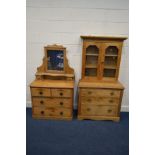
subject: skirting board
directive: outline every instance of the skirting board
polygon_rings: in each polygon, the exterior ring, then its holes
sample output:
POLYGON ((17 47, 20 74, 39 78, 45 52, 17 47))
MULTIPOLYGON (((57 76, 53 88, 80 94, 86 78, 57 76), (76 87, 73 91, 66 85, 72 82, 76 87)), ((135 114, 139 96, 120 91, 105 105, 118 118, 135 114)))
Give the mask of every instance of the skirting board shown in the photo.
MULTIPOLYGON (((129 106, 126 105, 122 105, 121 108, 121 112, 129 112, 129 106)), ((31 101, 27 101, 26 103, 26 107, 30 107, 28 108, 32 107, 31 101)), ((77 107, 78 106, 74 105, 74 109, 77 109, 77 107)))

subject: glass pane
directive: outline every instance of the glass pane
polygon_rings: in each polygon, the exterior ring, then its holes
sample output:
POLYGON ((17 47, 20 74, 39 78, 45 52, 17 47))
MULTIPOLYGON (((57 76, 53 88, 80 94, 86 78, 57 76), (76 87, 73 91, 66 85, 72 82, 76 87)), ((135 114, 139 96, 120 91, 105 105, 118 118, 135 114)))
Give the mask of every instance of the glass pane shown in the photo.
POLYGON ((118 48, 115 46, 110 46, 106 49, 105 54, 106 55, 116 55, 117 57, 118 53, 118 48))
POLYGON ((115 77, 116 71, 116 69, 104 69, 103 76, 106 77, 115 77))
POLYGON ((86 48, 86 54, 98 54, 99 53, 99 49, 94 45, 92 45, 86 48))
POLYGON ((48 65, 47 66, 48 70, 56 70, 63 71, 64 69, 64 55, 63 51, 57 50, 49 50, 47 51, 47 55, 48 65))
POLYGON ((86 56, 86 65, 90 65, 95 66, 97 67, 98 61, 98 57, 94 56, 86 56))
POLYGON ((111 67, 109 66, 113 67, 117 67, 117 57, 113 56, 115 57, 111 57, 107 56, 105 58, 104 64, 105 68, 107 66, 111 67))
POLYGON ((97 69, 92 68, 89 68, 85 69, 85 76, 97 76, 97 69))

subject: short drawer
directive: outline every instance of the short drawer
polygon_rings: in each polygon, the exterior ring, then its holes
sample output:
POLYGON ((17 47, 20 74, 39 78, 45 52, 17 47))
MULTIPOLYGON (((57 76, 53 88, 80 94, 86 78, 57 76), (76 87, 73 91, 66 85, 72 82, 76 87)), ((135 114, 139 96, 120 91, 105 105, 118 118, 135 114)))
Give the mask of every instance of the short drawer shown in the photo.
POLYGON ((54 97, 72 97, 72 89, 51 89, 52 95, 54 97))
POLYGON ((118 106, 104 106, 106 105, 98 106, 85 105, 81 105, 81 114, 84 115, 99 116, 116 116, 117 114, 117 112, 118 106))
POLYGON ((86 97, 82 96, 81 99, 81 104, 85 104, 98 105, 118 105, 119 103, 119 98, 113 98, 99 97, 86 97))
POLYGON ((31 92, 32 96, 43 96, 47 97, 51 96, 51 93, 49 88, 31 88, 31 92))
POLYGON ((86 97, 90 96, 97 97, 115 97, 119 98, 120 96, 121 91, 120 90, 108 89, 80 89, 81 93, 81 96, 86 96, 86 97))
POLYGON ((71 116, 71 109, 63 108, 52 108, 38 107, 33 107, 33 115, 46 116, 60 116, 62 117, 65 116, 63 117, 67 116, 71 116))
POLYGON ((58 107, 71 108, 72 102, 71 98, 46 98, 38 97, 34 97, 33 96, 32 101, 33 106, 40 106, 44 107, 42 106, 49 107, 58 107))

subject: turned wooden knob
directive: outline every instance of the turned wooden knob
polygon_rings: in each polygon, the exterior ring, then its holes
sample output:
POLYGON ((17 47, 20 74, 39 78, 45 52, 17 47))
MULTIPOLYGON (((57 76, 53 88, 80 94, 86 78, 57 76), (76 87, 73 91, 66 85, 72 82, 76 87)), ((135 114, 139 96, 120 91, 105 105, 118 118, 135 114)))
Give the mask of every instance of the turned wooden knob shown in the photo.
POLYGON ((113 96, 114 94, 114 92, 111 92, 110 95, 113 96))
POLYGON ((40 103, 43 104, 45 102, 41 100, 40 103))
POLYGON ((39 92, 40 95, 44 94, 42 93, 44 92, 39 92))
POLYGON ((60 105, 63 105, 63 102, 60 102, 60 105))
POLYGON ((63 96, 63 93, 61 91, 60 96, 63 96))
POLYGON ((44 113, 44 111, 41 111, 42 116, 44 113))
POLYGON ((111 103, 115 102, 113 100, 109 100, 110 104, 111 103))
POLYGON ((88 91, 88 94, 92 94, 92 92, 90 91, 88 91))
POLYGON ((111 113, 113 111, 110 109, 109 108, 108 113, 111 113))
POLYGON ((60 115, 63 115, 63 112, 60 112, 60 115))
POLYGON ((86 100, 89 102, 91 102, 91 99, 86 100))
POLYGON ((87 111, 90 111, 92 109, 88 108, 87 107, 87 111))

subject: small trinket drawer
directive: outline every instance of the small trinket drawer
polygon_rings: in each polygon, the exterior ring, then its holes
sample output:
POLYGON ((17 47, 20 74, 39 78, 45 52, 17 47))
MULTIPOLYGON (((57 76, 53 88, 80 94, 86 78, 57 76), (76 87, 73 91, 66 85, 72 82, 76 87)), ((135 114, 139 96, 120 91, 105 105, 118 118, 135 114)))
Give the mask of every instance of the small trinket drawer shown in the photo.
POLYGON ((31 90, 32 106, 32 114, 33 118, 44 119, 55 119, 70 120, 72 119, 73 109, 73 89, 74 85, 73 81, 51 81, 47 81, 35 80, 30 86, 31 90), (56 83, 59 82, 59 84, 56 83))

